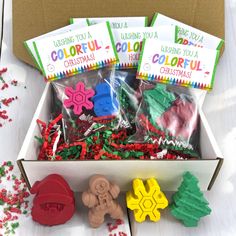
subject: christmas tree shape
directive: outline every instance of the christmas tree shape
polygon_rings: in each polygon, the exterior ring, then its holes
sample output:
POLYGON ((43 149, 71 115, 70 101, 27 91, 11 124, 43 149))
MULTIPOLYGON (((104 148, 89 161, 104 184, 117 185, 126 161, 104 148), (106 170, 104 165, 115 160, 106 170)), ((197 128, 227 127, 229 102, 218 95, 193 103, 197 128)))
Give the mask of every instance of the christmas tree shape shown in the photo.
POLYGON ((171 210, 171 214, 177 219, 182 220, 183 224, 188 227, 193 227, 198 225, 198 220, 199 222, 200 218, 210 214, 211 210, 208 206, 209 203, 207 201, 204 197, 198 186, 198 179, 189 172, 186 172, 183 177, 183 180, 179 188, 178 187, 178 192, 175 193, 172 198, 173 202, 170 206, 171 210))
POLYGON ((148 111, 150 115, 151 121, 155 124, 157 118, 161 116, 171 105, 174 100, 175 100, 175 96, 172 92, 168 92, 166 88, 166 85, 158 84, 157 84, 155 88, 150 90, 145 90, 143 95, 144 97, 145 102, 147 106, 148 111))

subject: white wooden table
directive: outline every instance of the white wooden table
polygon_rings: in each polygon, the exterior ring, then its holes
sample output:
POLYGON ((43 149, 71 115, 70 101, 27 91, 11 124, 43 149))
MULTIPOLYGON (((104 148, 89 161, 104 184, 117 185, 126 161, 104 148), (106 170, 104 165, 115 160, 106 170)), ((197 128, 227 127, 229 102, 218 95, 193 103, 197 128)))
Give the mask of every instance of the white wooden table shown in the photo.
MULTIPOLYGON (((134 222, 131 215, 131 223, 134 235, 170 235, 181 236, 185 235, 210 236, 231 236, 236 235, 236 206, 235 202, 236 190, 236 81, 235 77, 236 73, 236 0, 225 0, 225 14, 226 48, 218 66, 216 75, 215 84, 213 91, 207 95, 204 105, 204 110, 217 141, 225 159, 222 169, 212 190, 205 194, 210 203, 212 210, 212 214, 202 220, 197 228, 186 228, 172 218, 167 210, 163 213, 161 221, 155 224, 148 222, 141 224, 134 222)), ((13 120, 11 123, 6 123, 0 130, 0 161, 5 160, 10 160, 15 161, 21 146, 45 84, 41 76, 37 71, 18 60, 12 53, 12 4, 11 0, 5 0, 5 5, 3 10, 2 7, 3 0, 0 0, 0 12, 4 12, 2 52, 0 67, 6 66, 9 70, 8 75, 10 79, 16 79, 20 82, 20 86, 11 88, 4 92, 0 91, 0 97, 18 96, 19 100, 11 105, 8 111, 13 120)), ((22 236, 24 233, 24 227, 28 224, 24 224, 20 230, 22 236)), ((35 235, 36 231, 32 232, 28 230, 27 235, 35 235)), ((0 25, 1 23, 1 14, 0 16, 0 25)))

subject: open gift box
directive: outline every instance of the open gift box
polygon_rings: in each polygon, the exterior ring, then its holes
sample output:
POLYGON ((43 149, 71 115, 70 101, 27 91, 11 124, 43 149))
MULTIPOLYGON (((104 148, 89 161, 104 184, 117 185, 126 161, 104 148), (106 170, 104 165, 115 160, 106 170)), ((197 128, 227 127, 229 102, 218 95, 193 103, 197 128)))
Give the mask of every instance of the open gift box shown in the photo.
POLYGON ((200 112, 200 143, 202 159, 194 160, 98 160, 58 161, 38 161, 37 158, 39 150, 39 146, 38 141, 33 137, 40 136, 40 129, 35 120, 40 119, 46 121, 50 119, 52 100, 52 88, 50 83, 47 84, 38 106, 18 157, 18 164, 29 188, 33 185, 35 181, 42 179, 49 174, 56 173, 62 175, 68 182, 74 191, 83 191, 87 188, 89 178, 95 174, 101 174, 105 175, 112 181, 116 182, 120 187, 122 191, 127 191, 130 187, 131 183, 134 178, 141 178, 146 179, 152 177, 156 178, 164 191, 175 191, 178 187, 181 181, 182 175, 185 171, 189 171, 198 177, 201 189, 206 190, 211 188, 218 173, 223 161, 220 152, 202 109, 200 112))
MULTIPOLYGON (((73 190, 78 191, 84 191, 87 187, 89 177, 94 174, 105 174, 111 181, 115 181, 124 192, 130 188, 131 182, 134 178, 141 178, 146 179, 152 177, 157 178, 162 190, 167 191, 175 191, 180 183, 182 175, 185 171, 189 171, 198 177, 201 190, 209 190, 212 186, 223 162, 221 154, 210 129, 203 111, 200 109, 200 143, 202 159, 196 160, 105 160, 96 161, 94 160, 74 161, 38 161, 37 156, 39 149, 38 141, 33 136, 40 136, 40 130, 36 122, 37 118, 47 122, 50 116, 52 93, 50 82, 45 89, 30 126, 21 150, 18 157, 18 164, 22 174, 29 188, 37 181, 52 173, 56 173, 62 175, 68 182, 73 190)), ((224 39, 224 0, 210 1, 185 0, 180 2, 175 0, 170 3, 163 0, 148 1, 122 0, 116 4, 112 4, 110 0, 96 1, 89 0, 75 1, 71 0, 67 1, 42 1, 13 0, 13 22, 14 52, 17 57, 33 66, 33 63, 23 45, 24 41, 39 35, 68 24, 69 18, 73 17, 106 16, 135 16, 140 15, 152 17, 155 11, 157 11, 200 29, 224 39), (31 8, 31 12, 26 10, 31 8)))

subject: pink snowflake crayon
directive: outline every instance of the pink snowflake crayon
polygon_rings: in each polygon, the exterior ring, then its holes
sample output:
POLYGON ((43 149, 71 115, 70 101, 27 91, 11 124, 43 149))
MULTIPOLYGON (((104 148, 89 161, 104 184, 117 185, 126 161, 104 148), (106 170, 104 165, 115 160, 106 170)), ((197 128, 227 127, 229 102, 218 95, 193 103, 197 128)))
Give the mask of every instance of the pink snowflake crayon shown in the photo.
POLYGON ((66 108, 72 107, 73 105, 73 111, 76 115, 80 115, 82 112, 82 107, 84 107, 89 110, 93 108, 93 103, 88 99, 95 95, 95 93, 93 89, 91 89, 85 90, 85 86, 84 83, 80 82, 78 82, 75 90, 71 87, 66 87, 65 89, 65 93, 69 98, 64 100, 64 103, 63 103, 66 108))

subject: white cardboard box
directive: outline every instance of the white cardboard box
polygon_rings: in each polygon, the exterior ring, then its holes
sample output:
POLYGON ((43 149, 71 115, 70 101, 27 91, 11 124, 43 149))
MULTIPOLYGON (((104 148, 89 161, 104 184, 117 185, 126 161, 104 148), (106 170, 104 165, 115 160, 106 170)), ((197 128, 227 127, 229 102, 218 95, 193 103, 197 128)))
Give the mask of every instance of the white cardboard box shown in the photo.
POLYGON ((40 136, 40 131, 36 121, 38 118, 44 121, 48 121, 50 116, 51 106, 51 85, 49 82, 46 86, 30 126, 17 160, 18 165, 24 178, 29 188, 33 185, 35 181, 40 180, 50 174, 55 173, 62 175, 68 182, 74 191, 82 191, 87 189, 89 177, 95 174, 104 174, 112 181, 116 182, 120 187, 122 191, 126 191, 130 189, 133 178, 139 178, 146 179, 152 177, 157 179, 163 191, 176 191, 181 182, 184 171, 191 171, 199 180, 201 190, 210 190, 215 180, 223 162, 222 156, 203 112, 200 109, 200 142, 202 159, 198 160, 101 160, 57 161, 37 161, 39 147, 38 143, 34 136, 40 136))

